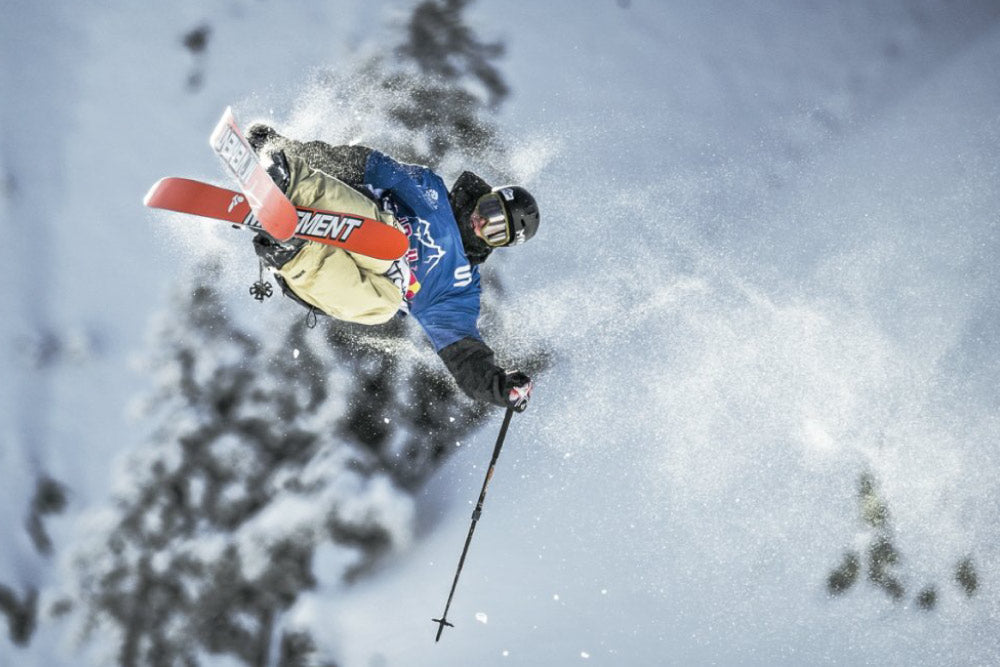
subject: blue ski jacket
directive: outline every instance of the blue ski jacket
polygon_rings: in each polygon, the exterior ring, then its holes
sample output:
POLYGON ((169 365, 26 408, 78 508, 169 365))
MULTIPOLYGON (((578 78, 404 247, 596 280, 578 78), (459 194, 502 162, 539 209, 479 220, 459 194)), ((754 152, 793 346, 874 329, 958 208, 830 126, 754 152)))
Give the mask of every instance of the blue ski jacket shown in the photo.
POLYGON ((409 251, 407 258, 410 269, 420 286, 409 302, 409 311, 421 325, 437 352, 463 339, 482 340, 477 324, 480 312, 481 285, 478 266, 472 265, 466 255, 458 225, 449 202, 448 191, 442 178, 426 167, 401 163, 374 149, 368 158, 364 179, 366 184, 391 210, 409 237, 409 251))
POLYGON ((477 322, 480 313, 481 281, 478 263, 484 261, 491 251, 479 241, 470 241, 481 246, 471 250, 465 245, 455 211, 474 202, 482 190, 489 191, 489 185, 470 172, 463 173, 454 186, 451 199, 442 178, 426 167, 401 163, 378 151, 369 150, 364 160, 363 182, 395 215, 409 237, 408 264, 420 287, 408 301, 409 311, 420 324, 460 388, 471 398, 506 407, 510 387, 527 381, 527 377, 517 373, 509 376, 504 369, 496 365, 492 349, 482 341, 477 322))

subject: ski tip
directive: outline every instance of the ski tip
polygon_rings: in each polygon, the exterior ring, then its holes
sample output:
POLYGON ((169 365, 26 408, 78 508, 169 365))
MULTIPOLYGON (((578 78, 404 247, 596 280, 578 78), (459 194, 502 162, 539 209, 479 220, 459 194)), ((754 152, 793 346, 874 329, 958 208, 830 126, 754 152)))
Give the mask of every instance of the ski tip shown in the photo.
POLYGON ((226 134, 227 129, 232 129, 239 132, 231 106, 227 106, 209 137, 209 144, 217 153, 220 147, 221 138, 226 134))
POLYGON ((151 203, 161 189, 165 181, 167 181, 169 177, 164 177, 156 181, 151 187, 145 195, 143 199, 143 205, 147 207, 153 207, 151 203))

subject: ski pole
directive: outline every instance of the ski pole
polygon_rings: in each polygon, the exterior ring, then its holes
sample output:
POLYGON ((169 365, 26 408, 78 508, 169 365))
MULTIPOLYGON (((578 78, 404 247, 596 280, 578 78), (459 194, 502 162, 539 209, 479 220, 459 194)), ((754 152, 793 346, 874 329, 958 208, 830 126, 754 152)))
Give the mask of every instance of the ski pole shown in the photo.
POLYGON ((432 619, 432 621, 439 624, 436 636, 435 642, 439 642, 445 626, 454 627, 453 623, 447 622, 447 616, 470 545, 476 525, 481 515, 487 489, 492 477, 514 410, 513 404, 507 409, 494 449, 489 467, 486 474, 478 501, 472 515, 472 521, 458 565, 444 611, 440 619, 432 619))

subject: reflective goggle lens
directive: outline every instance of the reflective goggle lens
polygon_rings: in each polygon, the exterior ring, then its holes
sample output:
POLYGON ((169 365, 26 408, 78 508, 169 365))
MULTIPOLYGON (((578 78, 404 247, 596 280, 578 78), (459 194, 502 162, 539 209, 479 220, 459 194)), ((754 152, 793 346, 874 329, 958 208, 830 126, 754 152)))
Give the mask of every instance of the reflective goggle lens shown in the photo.
POLYGON ((486 221, 482 229, 482 235, 487 243, 492 246, 502 246, 510 241, 510 231, 506 213, 498 193, 489 193, 479 199, 476 209, 477 214, 486 221))

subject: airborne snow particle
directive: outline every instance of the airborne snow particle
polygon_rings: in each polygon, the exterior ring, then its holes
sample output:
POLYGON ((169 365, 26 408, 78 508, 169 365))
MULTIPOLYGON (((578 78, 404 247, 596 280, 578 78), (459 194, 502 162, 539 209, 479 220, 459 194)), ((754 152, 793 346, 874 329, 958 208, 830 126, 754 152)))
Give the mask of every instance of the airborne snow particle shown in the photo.
POLYGON ((299 348, 298 350, 297 348, 293 350, 293 358, 297 359, 299 357, 300 353, 299 348))
POLYGON ((580 655, 582 656, 580 657, 584 659, 588 659, 590 658, 590 654, 584 651, 582 651, 580 655))
POLYGON ((479 623, 487 624, 488 620, 487 614, 483 612, 478 612, 475 614, 475 618, 479 623))

